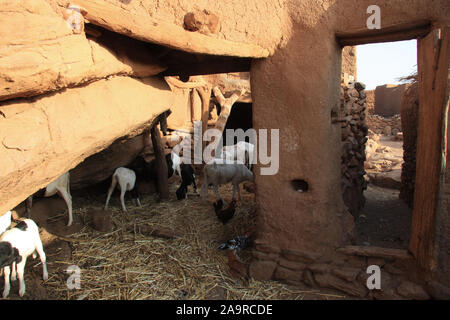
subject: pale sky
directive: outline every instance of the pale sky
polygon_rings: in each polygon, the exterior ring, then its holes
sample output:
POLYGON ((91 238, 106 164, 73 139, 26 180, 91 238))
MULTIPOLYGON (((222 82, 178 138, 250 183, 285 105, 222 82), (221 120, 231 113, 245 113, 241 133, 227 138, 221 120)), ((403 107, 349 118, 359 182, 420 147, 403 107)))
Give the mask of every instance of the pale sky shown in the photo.
POLYGON ((357 46, 357 81, 366 84, 366 90, 370 90, 375 89, 377 85, 392 84, 398 84, 397 78, 409 75, 417 70, 417 40, 410 40, 408 41, 403 41, 386 43, 370 44, 357 46))

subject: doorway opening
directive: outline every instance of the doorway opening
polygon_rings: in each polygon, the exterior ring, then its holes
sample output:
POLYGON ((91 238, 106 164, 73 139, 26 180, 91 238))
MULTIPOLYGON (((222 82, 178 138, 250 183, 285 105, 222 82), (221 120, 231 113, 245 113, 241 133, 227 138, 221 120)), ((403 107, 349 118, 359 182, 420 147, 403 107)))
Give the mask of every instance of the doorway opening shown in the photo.
POLYGON ((355 239, 356 245, 372 246, 401 249, 408 249, 411 231, 415 170, 418 100, 416 75, 417 71, 417 40, 372 44, 357 46, 357 72, 356 81, 344 79, 344 107, 358 124, 350 123, 349 128, 342 128, 346 141, 351 140, 350 156, 346 160, 349 168, 346 173, 350 173, 350 178, 343 177, 351 183, 347 188, 344 183, 344 201, 354 216, 356 226, 355 239), (360 181, 360 188, 355 188, 355 182, 360 181), (360 138, 367 131, 365 139, 360 138), (359 122, 365 123, 358 126, 359 122))

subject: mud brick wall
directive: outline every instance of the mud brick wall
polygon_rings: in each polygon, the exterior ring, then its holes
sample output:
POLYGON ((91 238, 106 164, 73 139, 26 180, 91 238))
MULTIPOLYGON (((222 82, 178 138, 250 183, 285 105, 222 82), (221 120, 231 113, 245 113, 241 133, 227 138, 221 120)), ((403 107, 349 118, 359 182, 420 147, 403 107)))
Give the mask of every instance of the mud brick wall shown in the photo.
POLYGON ((400 194, 400 198, 406 202, 409 207, 413 207, 414 191, 416 168, 417 130, 418 124, 418 108, 419 104, 418 89, 418 83, 413 83, 406 90, 402 100, 401 111, 401 122, 403 130, 403 159, 401 181, 400 194))
POLYGON ((396 114, 400 113, 401 100, 406 87, 406 85, 392 85, 388 84, 383 86, 377 86, 375 90, 375 114, 380 115, 386 117, 390 117, 396 114))
POLYGON ((342 186, 344 203, 352 215, 357 217, 360 210, 364 206, 365 200, 363 193, 367 186, 366 182, 364 178, 365 145, 367 138, 368 128, 366 124, 366 96, 363 84, 357 82, 353 85, 341 87, 341 97, 340 119, 342 131, 341 132, 342 147, 341 162, 342 186))

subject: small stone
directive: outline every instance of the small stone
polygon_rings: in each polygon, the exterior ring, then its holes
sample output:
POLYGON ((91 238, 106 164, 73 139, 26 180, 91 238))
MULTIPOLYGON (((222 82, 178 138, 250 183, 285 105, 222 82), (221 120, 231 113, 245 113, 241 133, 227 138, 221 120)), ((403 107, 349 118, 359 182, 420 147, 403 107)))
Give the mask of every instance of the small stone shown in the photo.
POLYGON ((286 249, 282 251, 282 253, 283 257, 291 261, 303 262, 310 263, 316 261, 318 257, 317 254, 310 252, 303 251, 290 249, 286 249))
POLYGON ((420 300, 427 300, 431 298, 428 294, 421 286, 411 282, 407 281, 403 281, 397 289, 397 293, 402 296, 409 299, 420 300))
POLYGON ((111 213, 103 210, 96 210, 91 212, 92 216, 92 227, 96 230, 102 232, 107 232, 112 230, 113 226, 111 215, 111 213))
POLYGON ((277 253, 270 252, 270 253, 254 250, 252 250, 252 253, 253 257, 259 260, 272 261, 278 261, 279 257, 279 254, 277 253))
POLYGON ((254 242, 255 247, 257 251, 260 251, 268 253, 280 253, 280 248, 266 244, 262 240, 256 239, 254 242))
POLYGON ((303 282, 307 285, 311 287, 312 287, 316 284, 315 283, 312 272, 310 270, 306 269, 303 273, 303 282))
POLYGON ((249 276, 257 280, 270 280, 272 277, 277 266, 277 262, 267 261, 261 261, 255 260, 250 264, 249 271, 249 276))
POLYGON ((296 271, 280 266, 278 266, 276 270, 274 275, 274 279, 281 280, 283 280, 302 281, 303 277, 302 276, 302 271, 296 271))
POLYGON ((365 90, 366 89, 366 85, 365 84, 360 82, 356 82, 354 85, 355 89, 359 91, 365 90))
POLYGON ((360 271, 360 269, 347 267, 347 268, 339 267, 341 268, 333 268, 331 271, 332 274, 340 278, 349 282, 355 281, 360 271))
POLYGON ((312 264, 307 267, 307 269, 311 270, 314 273, 323 274, 327 272, 328 272, 329 266, 328 264, 312 264))
POLYGON ((377 258, 369 257, 367 260, 367 266, 374 265, 379 266, 380 268, 384 266, 386 262, 385 260, 381 258, 377 258))
POLYGON ((304 263, 300 262, 289 261, 289 260, 281 258, 278 263, 279 263, 280 266, 293 270, 304 270, 306 266, 304 263))

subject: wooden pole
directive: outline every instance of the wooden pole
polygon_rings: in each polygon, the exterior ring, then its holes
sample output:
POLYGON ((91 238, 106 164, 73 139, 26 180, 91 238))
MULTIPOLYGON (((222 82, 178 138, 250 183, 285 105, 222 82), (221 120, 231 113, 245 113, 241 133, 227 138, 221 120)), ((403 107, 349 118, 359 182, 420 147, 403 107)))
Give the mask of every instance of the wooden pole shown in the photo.
POLYGON ((169 198, 168 179, 168 171, 167 164, 165 158, 164 146, 163 146, 160 133, 156 123, 151 129, 151 138, 155 155, 157 176, 157 187, 159 194, 160 200, 166 200, 169 198))

